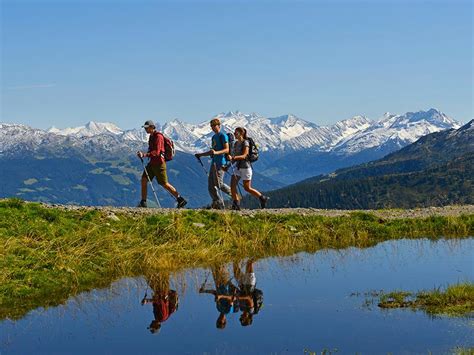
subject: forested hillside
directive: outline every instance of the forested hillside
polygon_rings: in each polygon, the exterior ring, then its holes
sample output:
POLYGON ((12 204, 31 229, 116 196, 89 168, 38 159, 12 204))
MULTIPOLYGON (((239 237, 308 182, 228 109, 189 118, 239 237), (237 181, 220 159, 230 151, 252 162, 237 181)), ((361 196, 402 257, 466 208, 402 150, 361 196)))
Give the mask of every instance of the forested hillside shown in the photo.
MULTIPOLYGON (((418 206, 437 206, 451 204, 474 204, 474 188, 473 184, 474 168, 474 137, 473 120, 461 128, 430 134, 408 146, 379 160, 349 168, 339 170, 332 174, 318 176, 284 188, 270 192, 271 201, 268 207, 303 207, 352 209, 363 208, 382 208, 393 207, 406 208, 418 206)), ((254 201, 248 200, 246 205, 253 205, 254 201)))

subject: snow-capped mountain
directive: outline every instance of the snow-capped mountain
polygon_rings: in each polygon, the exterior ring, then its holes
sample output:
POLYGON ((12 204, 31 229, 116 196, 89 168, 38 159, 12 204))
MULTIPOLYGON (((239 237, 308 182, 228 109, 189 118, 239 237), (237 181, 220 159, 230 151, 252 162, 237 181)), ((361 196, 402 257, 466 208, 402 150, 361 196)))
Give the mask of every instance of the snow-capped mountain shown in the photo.
MULTIPOLYGON (((316 124, 302 119, 290 114, 271 118, 264 117, 256 113, 246 114, 238 111, 225 113, 221 113, 215 116, 221 120, 224 132, 233 132, 236 127, 245 127, 249 135, 257 142, 262 151, 276 150, 283 151, 292 151, 311 148, 325 151, 329 150, 341 140, 349 135, 367 128, 371 121, 364 117, 359 116, 341 121, 334 125, 321 127, 316 124)), ((184 151, 191 152, 201 151, 208 148, 213 134, 209 126, 209 120, 196 125, 186 124, 176 119, 163 125, 163 132, 177 141, 184 151)))
POLYGON ((460 124, 456 121, 443 113, 435 109, 431 109, 427 111, 409 112, 403 115, 394 115, 386 112, 383 117, 372 124, 365 129, 349 136, 338 144, 333 151, 346 155, 350 155, 358 153, 367 149, 383 149, 388 146, 392 151, 397 150, 411 143, 428 134, 451 128, 459 128, 460 124))
MULTIPOLYGON (((248 130, 248 135, 254 138, 259 145, 262 151, 291 149, 292 145, 285 143, 319 126, 315 124, 301 119, 293 115, 288 115, 272 118, 268 118, 255 113, 247 114, 237 111, 231 111, 227 113, 221 113, 215 116, 221 120, 223 130, 227 132, 233 132, 236 127, 244 127, 248 130)), ((185 124, 178 120, 174 120, 163 125, 163 132, 179 142, 185 151, 194 152, 209 148, 211 138, 213 134, 207 121, 194 125, 185 124)), ((297 148, 304 148, 301 146, 294 146, 297 148)))
POLYGON ((289 143, 291 140, 318 128, 316 124, 303 120, 291 114, 272 118, 267 118, 254 113, 249 115, 246 115, 237 111, 238 112, 230 112, 226 114, 219 114, 217 117, 221 120, 224 130, 231 133, 236 127, 241 126, 246 128, 248 133, 260 146, 262 151, 273 150, 297 149, 303 147, 289 143))
MULTIPOLYGON (((334 152, 340 155, 348 156, 370 149, 382 149, 393 151, 415 141, 422 136, 441 130, 460 127, 459 123, 436 109, 431 109, 427 111, 409 112, 402 115, 385 114, 381 119, 373 121, 363 116, 355 116, 328 126, 320 126, 292 115, 286 115, 272 118, 268 118, 255 113, 245 114, 238 111, 218 114, 224 130, 231 133, 238 126, 246 127, 249 135, 258 143, 262 151, 292 152, 307 149, 322 152, 334 152)), ((89 122, 84 126, 62 129, 53 127, 46 131, 22 125, 8 124, 0 124, 0 154, 17 149, 35 150, 35 147, 68 145, 80 149, 90 150, 95 148, 100 149, 101 145, 107 151, 129 147, 142 147, 149 138, 143 129, 123 130, 112 123, 89 122)), ((208 149, 212 132, 207 121, 194 125, 175 119, 158 127, 175 142, 176 149, 184 152, 191 153, 208 149)))
POLYGON ((113 123, 105 122, 104 123, 91 121, 84 126, 82 126, 71 128, 59 129, 53 126, 46 132, 53 133, 59 135, 81 137, 90 137, 102 134, 112 134, 117 135, 122 134, 125 132, 113 123))
POLYGON ((288 140, 285 144, 288 148, 293 150, 310 149, 321 151, 329 151, 342 140, 369 127, 373 122, 363 116, 354 116, 353 118, 342 120, 331 126, 317 126, 307 131, 300 135, 288 140))
POLYGON ((19 151, 30 150, 32 151, 45 144, 51 143, 60 146, 61 144, 67 137, 49 133, 43 130, 30 127, 25 125, 19 124, 0 123, 0 155, 4 154, 8 152, 14 154, 19 151))
MULTIPOLYGON (((132 149, 138 150, 147 144, 142 140, 133 139, 129 140, 124 139, 125 135, 133 132, 127 132, 119 134, 106 133, 102 133, 94 135, 85 134, 85 135, 74 133, 67 135, 54 133, 20 124, 16 124, 0 123, 0 156, 20 156, 26 152, 52 153, 57 156, 66 155, 71 155, 73 150, 77 154, 92 157, 97 155, 102 157, 106 153, 115 153, 132 149)), ((139 137, 138 131, 136 136, 139 137)))

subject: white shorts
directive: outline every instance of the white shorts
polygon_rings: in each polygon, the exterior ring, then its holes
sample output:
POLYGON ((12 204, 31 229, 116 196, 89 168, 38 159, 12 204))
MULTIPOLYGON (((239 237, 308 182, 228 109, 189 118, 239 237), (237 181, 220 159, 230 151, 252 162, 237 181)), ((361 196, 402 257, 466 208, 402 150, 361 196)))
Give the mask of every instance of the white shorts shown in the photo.
POLYGON ((234 174, 238 177, 239 177, 243 180, 251 180, 253 172, 252 173, 252 168, 246 168, 242 169, 234 168, 234 174))
POLYGON ((244 286, 251 287, 255 287, 256 285, 256 278, 255 273, 244 273, 241 278, 240 283, 244 286))

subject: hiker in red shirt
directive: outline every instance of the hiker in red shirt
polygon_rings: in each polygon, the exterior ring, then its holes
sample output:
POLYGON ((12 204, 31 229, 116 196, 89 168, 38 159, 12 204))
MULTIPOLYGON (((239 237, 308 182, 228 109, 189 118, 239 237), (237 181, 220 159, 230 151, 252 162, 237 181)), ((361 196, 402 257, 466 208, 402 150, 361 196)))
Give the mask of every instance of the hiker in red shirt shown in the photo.
POLYGON ((140 158, 148 157, 150 160, 146 167, 146 171, 143 172, 141 180, 141 200, 137 207, 147 207, 147 172, 150 179, 150 184, 155 176, 160 185, 176 198, 177 204, 177 208, 182 208, 188 203, 168 181, 164 154, 165 150, 164 141, 164 137, 162 133, 157 131, 154 122, 149 120, 142 126, 149 135, 149 145, 148 152, 144 152, 138 151, 136 155, 140 158))
POLYGON ((166 321, 178 308, 179 302, 178 295, 175 290, 170 290, 169 279, 169 274, 162 274, 158 273, 158 275, 151 278, 148 282, 153 291, 153 296, 148 299, 146 294, 141 303, 142 305, 152 303, 154 318, 148 327, 151 333, 154 334, 160 331, 162 323, 166 321))

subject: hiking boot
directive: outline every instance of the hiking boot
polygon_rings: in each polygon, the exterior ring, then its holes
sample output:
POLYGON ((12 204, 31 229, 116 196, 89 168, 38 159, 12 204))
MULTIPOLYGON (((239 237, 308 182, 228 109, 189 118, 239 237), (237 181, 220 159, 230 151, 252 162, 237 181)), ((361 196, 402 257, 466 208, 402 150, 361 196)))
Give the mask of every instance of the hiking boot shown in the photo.
POLYGON ((241 209, 239 201, 233 201, 233 203, 231 209, 234 210, 240 211, 241 209))
POLYGON ((138 207, 147 208, 147 201, 145 200, 141 200, 137 206, 138 207))
POLYGON ((186 200, 181 196, 180 195, 177 199, 177 208, 182 208, 187 204, 187 200, 186 200))
POLYGON ((259 198, 260 202, 260 205, 261 209, 265 209, 267 203, 270 198, 267 196, 261 195, 259 198))
POLYGON ((225 205, 221 202, 217 200, 211 203, 211 207, 209 208, 214 209, 224 209, 225 207, 225 205))

